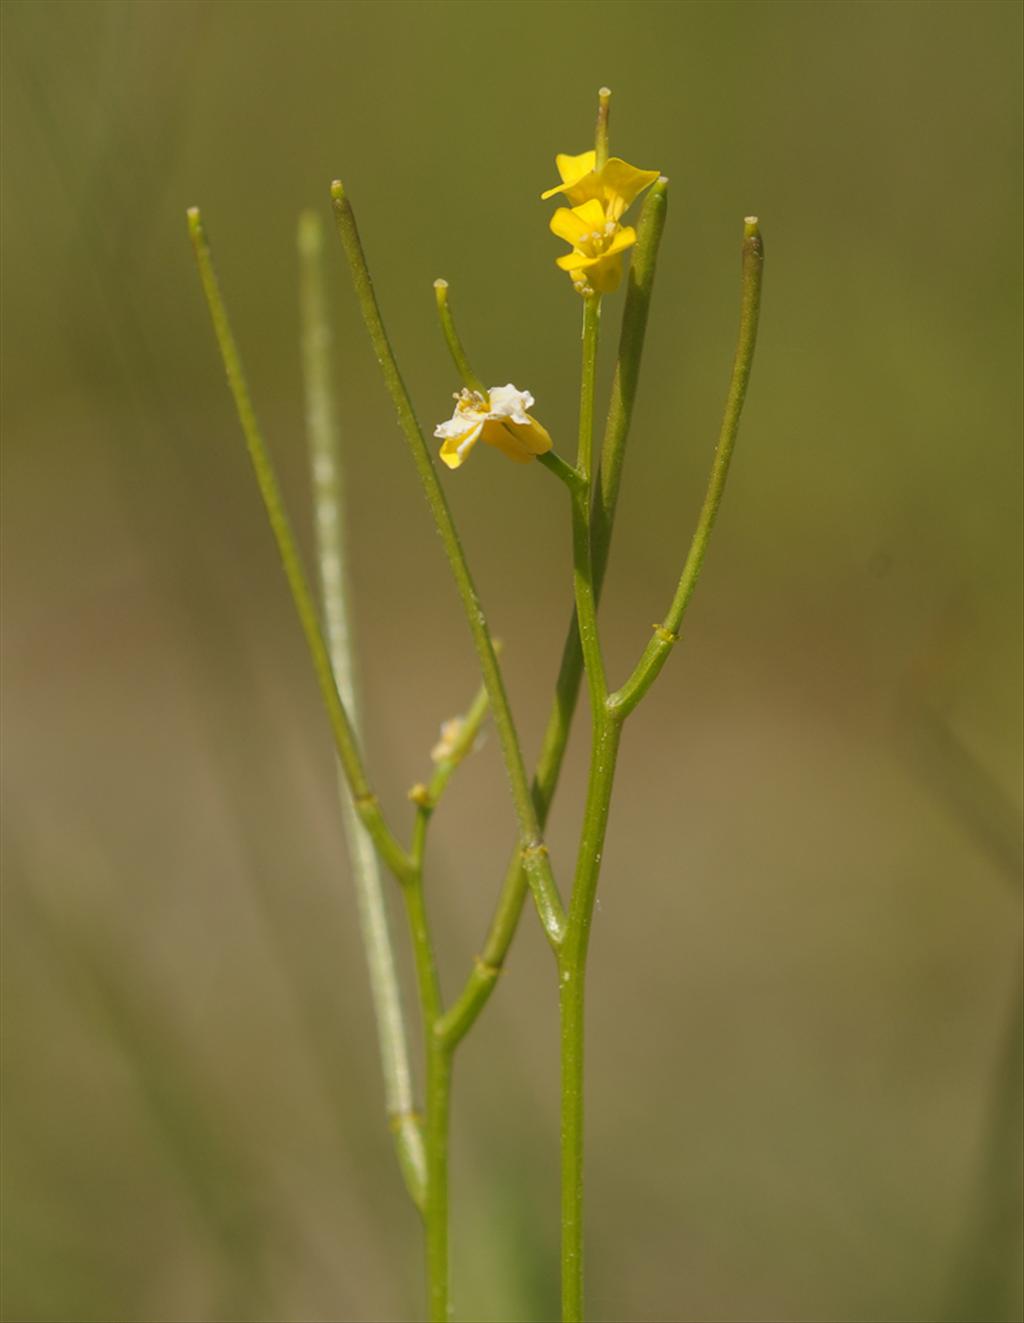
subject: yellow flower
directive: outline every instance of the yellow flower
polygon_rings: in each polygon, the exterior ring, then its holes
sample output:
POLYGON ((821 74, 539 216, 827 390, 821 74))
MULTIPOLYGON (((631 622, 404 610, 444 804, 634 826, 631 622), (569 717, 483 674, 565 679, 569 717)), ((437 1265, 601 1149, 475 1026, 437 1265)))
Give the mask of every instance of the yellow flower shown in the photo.
POLYGON ((561 184, 545 191, 541 196, 544 200, 561 193, 575 207, 592 200, 598 201, 603 208, 605 219, 617 222, 638 195, 659 177, 659 172, 641 170, 618 158, 609 158, 600 170, 595 170, 596 154, 593 150, 575 156, 560 154, 556 156, 556 165, 562 180, 561 184))
POLYGON ((449 468, 456 469, 464 463, 479 438, 496 448, 516 463, 526 463, 552 448, 552 441, 546 429, 526 412, 535 402, 529 391, 520 391, 510 383, 503 387, 491 387, 486 399, 481 393, 465 389, 455 396, 457 403, 451 419, 438 425, 433 433, 435 437, 444 438, 439 457, 449 468))
POLYGON ((622 253, 636 242, 636 231, 630 226, 621 226, 614 220, 608 219, 599 201, 592 198, 573 208, 558 208, 550 222, 550 228, 554 234, 571 244, 573 251, 556 259, 557 265, 570 275, 578 292, 603 294, 611 292, 619 285, 622 272, 622 253))

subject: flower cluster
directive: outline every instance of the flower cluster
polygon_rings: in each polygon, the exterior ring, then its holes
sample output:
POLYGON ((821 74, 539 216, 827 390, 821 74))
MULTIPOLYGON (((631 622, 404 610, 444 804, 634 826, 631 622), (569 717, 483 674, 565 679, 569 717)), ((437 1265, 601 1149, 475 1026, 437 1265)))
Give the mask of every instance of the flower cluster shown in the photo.
POLYGON ((612 292, 619 284, 622 272, 622 253, 636 242, 636 229, 619 224, 621 217, 638 195, 659 177, 659 172, 641 170, 618 158, 609 158, 599 170, 596 165, 596 152, 592 150, 575 156, 560 154, 555 157, 562 183, 541 194, 544 200, 561 193, 572 206, 558 208, 550 222, 552 232, 569 243, 573 251, 557 259, 557 265, 570 275, 575 289, 583 296, 612 292))
MULTIPOLYGON (((561 194, 570 205, 559 207, 550 221, 551 231, 569 243, 572 251, 557 259, 557 265, 571 276, 574 288, 584 296, 609 293, 619 285, 622 273, 622 254, 637 241, 636 230, 619 222, 636 197, 659 178, 659 172, 641 170, 618 158, 610 158, 598 169, 595 149, 575 156, 558 154, 556 163, 562 182, 540 195, 545 199, 561 194)), ((443 441, 439 457, 451 470, 461 467, 480 438, 517 463, 526 463, 552 449, 552 441, 546 429, 526 411, 534 405, 533 395, 510 384, 486 391, 465 389, 455 395, 456 405, 452 417, 435 428, 433 435, 443 441)))

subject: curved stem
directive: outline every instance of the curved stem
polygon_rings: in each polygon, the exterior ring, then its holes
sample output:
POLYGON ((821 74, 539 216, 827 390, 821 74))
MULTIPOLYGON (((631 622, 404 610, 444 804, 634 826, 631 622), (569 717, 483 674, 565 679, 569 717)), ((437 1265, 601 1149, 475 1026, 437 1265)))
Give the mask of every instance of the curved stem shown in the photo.
MULTIPOLYGON (((330 365, 332 334, 324 290, 322 225, 316 212, 305 212, 300 219, 298 233, 304 382, 320 585, 325 630, 335 679, 357 738, 360 734, 360 701, 350 605, 351 593, 345 533, 346 521, 342 459, 330 365)), ((422 1129, 415 1111, 407 1034, 379 861, 370 836, 357 815, 339 767, 340 797, 361 935, 367 964, 384 1085, 385 1106, 401 1170, 414 1203, 423 1210, 427 1175, 422 1129)))
POLYGON ((556 887, 532 797, 515 725, 489 630, 446 499, 385 332, 351 205, 339 180, 330 186, 337 226, 350 267, 358 302, 389 392, 420 477, 426 498, 449 561, 473 638, 499 736, 517 813, 523 862, 543 926, 551 945, 557 947, 564 929, 564 910, 556 887))
POLYGON ((677 589, 669 609, 629 678, 607 701, 609 711, 616 721, 621 721, 633 710, 653 683, 678 637, 678 632, 700 573, 726 484, 755 351, 760 306, 764 250, 757 218, 745 219, 744 229, 740 326, 726 405, 706 494, 677 589))
POLYGON ((465 386, 486 398, 488 393, 480 378, 473 372, 454 323, 448 292, 449 286, 447 280, 439 279, 434 282, 435 297, 443 336, 459 375, 465 386))
POLYGON ((337 688, 328 650, 322 635, 315 602, 306 578, 269 453, 257 421, 237 346, 233 335, 213 265, 210 249, 198 207, 188 210, 188 223, 199 273, 221 355, 251 461, 327 711, 337 750, 358 814, 388 866, 398 879, 407 876, 409 857, 388 828, 364 770, 356 736, 337 688))

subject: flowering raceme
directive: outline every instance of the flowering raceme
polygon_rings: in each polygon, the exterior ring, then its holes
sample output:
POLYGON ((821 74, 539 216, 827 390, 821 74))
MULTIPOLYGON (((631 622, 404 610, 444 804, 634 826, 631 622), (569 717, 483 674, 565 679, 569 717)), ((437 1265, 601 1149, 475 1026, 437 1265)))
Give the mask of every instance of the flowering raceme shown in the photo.
POLYGON ((534 405, 534 397, 527 391, 520 391, 511 382, 502 387, 491 387, 486 398, 479 392, 464 389, 455 396, 456 405, 452 418, 436 427, 433 435, 444 440, 439 457, 452 470, 462 465, 479 438, 497 448, 510 459, 524 464, 552 449, 552 441, 546 429, 525 411, 534 405))
POLYGON ((659 172, 640 170, 619 158, 610 158, 600 169, 596 168, 596 151, 590 151, 574 156, 559 153, 555 162, 563 183, 541 194, 544 200, 561 193, 574 206, 557 210, 549 225, 553 233, 569 242, 574 251, 557 259, 557 265, 569 274, 577 291, 583 295, 611 293, 620 282, 622 271, 622 253, 636 242, 636 232, 632 227, 619 225, 620 218, 638 195, 659 177, 659 172))

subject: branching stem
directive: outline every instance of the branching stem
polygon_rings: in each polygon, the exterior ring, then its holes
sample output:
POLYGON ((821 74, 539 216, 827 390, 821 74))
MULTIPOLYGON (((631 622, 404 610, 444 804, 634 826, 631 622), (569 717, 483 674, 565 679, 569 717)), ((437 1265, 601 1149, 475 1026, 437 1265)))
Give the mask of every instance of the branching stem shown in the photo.
POLYGON ((726 484, 755 351, 761 296, 764 249, 757 217, 748 217, 744 223, 740 324, 728 395, 707 490, 677 589, 669 609, 627 681, 608 698, 608 709, 615 720, 622 721, 637 705, 657 677, 678 637, 682 622, 701 570, 726 484))
POLYGON ((210 249, 198 207, 188 210, 188 224, 204 293, 250 458, 328 714, 337 751, 359 817, 371 835, 380 854, 396 877, 406 877, 409 869, 409 857, 388 827, 367 777, 352 724, 337 689, 329 653, 321 631, 317 610, 282 499, 279 484, 256 415, 213 265, 210 249))
POLYGON ((499 737, 518 819, 521 855, 541 921, 550 943, 556 950, 564 932, 565 913, 553 876, 503 680, 490 633, 446 499, 398 367, 384 327, 352 209, 340 180, 332 183, 331 192, 337 226, 349 264, 358 302, 375 352, 415 464, 461 598, 474 643, 499 737))
MULTIPOLYGON (((658 253, 666 217, 668 179, 658 180, 648 194, 642 210, 622 318, 619 349, 601 455, 599 483, 595 484, 591 532, 591 554, 595 602, 599 599, 605 575, 636 396, 658 253)), ((486 941, 460 993, 442 1021, 441 1029, 449 1040, 456 1043, 469 1031, 495 988, 520 918, 528 884, 517 851, 510 860, 486 941)), ((583 655, 574 607, 566 634, 554 696, 531 789, 542 828, 546 821, 559 779, 583 676, 583 655)))

